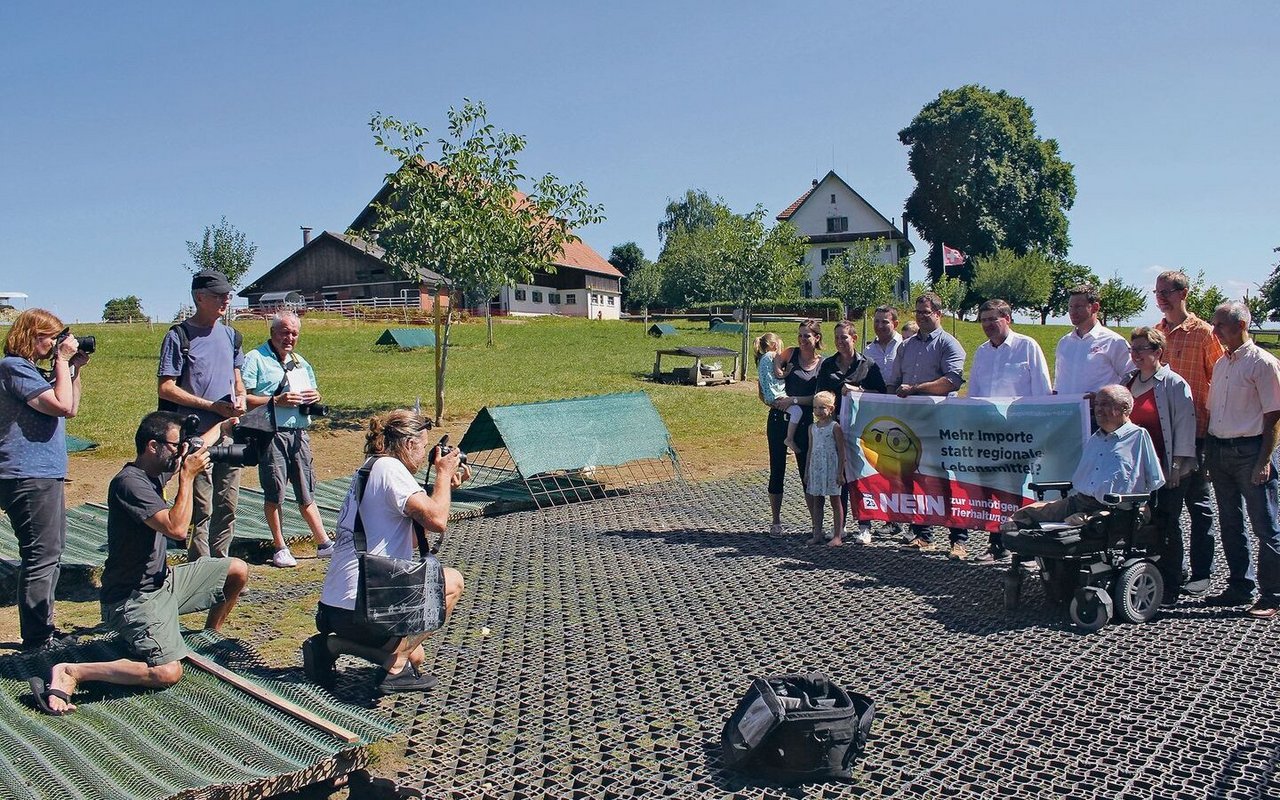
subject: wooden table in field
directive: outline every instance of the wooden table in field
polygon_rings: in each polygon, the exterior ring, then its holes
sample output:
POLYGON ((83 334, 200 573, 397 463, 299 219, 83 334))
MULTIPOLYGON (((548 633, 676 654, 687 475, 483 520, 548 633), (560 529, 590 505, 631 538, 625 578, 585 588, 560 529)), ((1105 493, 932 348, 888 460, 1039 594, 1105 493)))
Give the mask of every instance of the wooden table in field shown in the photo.
POLYGON ((688 346, 678 348, 657 350, 652 379, 657 382, 673 383, 700 386, 715 385, 734 382, 739 366, 739 352, 730 349, 716 346, 688 346), (724 358, 732 357, 733 361, 733 368, 727 375, 721 370, 719 375, 703 375, 703 360, 709 358, 724 358), (661 368, 661 363, 663 355, 691 357, 695 360, 692 368, 676 368, 664 375, 661 368))

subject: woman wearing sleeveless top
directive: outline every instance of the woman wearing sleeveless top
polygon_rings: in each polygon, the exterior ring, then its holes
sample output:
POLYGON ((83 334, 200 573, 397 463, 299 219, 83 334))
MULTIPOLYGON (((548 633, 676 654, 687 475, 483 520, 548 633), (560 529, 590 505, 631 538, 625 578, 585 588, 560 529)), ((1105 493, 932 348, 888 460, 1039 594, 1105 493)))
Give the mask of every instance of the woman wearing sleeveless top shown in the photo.
POLYGON ((809 444, 809 429, 812 422, 812 398, 817 390, 817 378, 822 359, 820 352, 822 337, 820 322, 815 319, 806 319, 799 325, 797 345, 782 352, 776 360, 776 373, 784 379, 786 394, 775 400, 769 413, 766 430, 769 451, 770 471, 768 490, 772 516, 771 535, 782 535, 780 514, 787 455, 786 437, 787 431, 787 409, 797 405, 803 411, 794 436, 796 461, 801 475, 802 491, 809 444))

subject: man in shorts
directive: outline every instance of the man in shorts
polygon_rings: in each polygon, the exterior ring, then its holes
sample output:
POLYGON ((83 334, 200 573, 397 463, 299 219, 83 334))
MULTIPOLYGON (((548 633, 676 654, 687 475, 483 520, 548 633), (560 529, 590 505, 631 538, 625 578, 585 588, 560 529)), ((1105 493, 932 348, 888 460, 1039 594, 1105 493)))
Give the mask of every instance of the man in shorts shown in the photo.
MULTIPOLYGON (((173 686, 183 675, 181 660, 187 653, 178 619, 181 614, 207 610, 206 628, 219 631, 247 582, 247 564, 236 558, 203 558, 169 569, 166 560, 167 539, 186 543, 191 522, 194 481, 210 464, 205 446, 190 453, 181 436, 182 414, 155 411, 143 419, 135 435, 136 458, 114 477, 108 491, 108 555, 102 576, 100 598, 103 620, 130 652, 130 657, 104 662, 54 664, 48 682, 38 676, 29 679, 36 704, 43 712, 59 716, 76 710, 70 699, 81 682, 92 681, 157 689, 173 686), (177 490, 171 505, 163 497, 164 486, 177 471, 177 490)), ((231 421, 215 425, 202 437, 207 444, 218 438, 231 421)))
POLYGON ((283 310, 271 317, 269 341, 245 355, 242 370, 249 409, 260 407, 273 398, 276 432, 258 464, 259 481, 264 495, 264 515, 273 539, 274 553, 270 562, 278 568, 297 567, 297 562, 283 538, 281 508, 286 488, 291 484, 301 515, 311 532, 319 557, 330 557, 333 552, 333 543, 327 536, 314 496, 315 482, 311 449, 307 429, 311 423, 312 408, 321 402, 315 375, 310 364, 297 353, 295 348, 302 323, 295 311, 283 310))

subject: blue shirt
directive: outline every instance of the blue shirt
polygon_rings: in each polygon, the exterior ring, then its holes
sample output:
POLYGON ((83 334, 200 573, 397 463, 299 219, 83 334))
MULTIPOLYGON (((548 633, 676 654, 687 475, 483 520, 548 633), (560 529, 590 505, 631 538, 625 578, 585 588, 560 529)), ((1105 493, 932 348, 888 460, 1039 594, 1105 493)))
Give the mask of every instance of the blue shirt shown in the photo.
POLYGON ((760 357, 758 364, 758 381, 764 401, 770 405, 779 398, 786 395, 785 384, 784 380, 776 378, 773 371, 776 357, 775 353, 767 352, 760 357))
MULTIPOLYGON (((242 368, 242 377, 247 393, 262 396, 274 395, 287 373, 268 342, 245 355, 242 368)), ((299 413, 296 407, 287 407, 276 405, 274 411, 277 428, 300 429, 310 427, 310 417, 299 413)), ((305 370, 312 388, 318 389, 314 371, 310 364, 295 352, 290 354, 288 360, 291 365, 289 374, 296 370, 305 370)))
POLYGON ((1073 492, 1091 496, 1101 502, 1107 493, 1127 494, 1152 492, 1161 487, 1165 481, 1153 443, 1147 431, 1132 422, 1128 422, 1109 434, 1100 429, 1094 432, 1086 442, 1079 465, 1072 477, 1073 492))
POLYGON ((0 359, 0 479, 38 478, 61 479, 66 477, 68 461, 65 440, 65 417, 47 415, 30 407, 30 400, 52 389, 52 384, 39 373, 32 362, 24 358, 11 356, 0 359))
POLYGON ((915 385, 946 377, 951 383, 954 391, 964 383, 963 370, 966 354, 961 344, 940 327, 928 334, 921 332, 904 340, 886 378, 889 392, 894 392, 902 384, 915 385))
MULTIPOLYGON (((201 328, 188 319, 186 324, 190 333, 188 355, 184 358, 177 333, 172 330, 167 332, 162 342, 157 377, 180 378, 180 388, 209 401, 230 400, 234 391, 236 370, 242 366, 243 355, 234 345, 234 330, 217 321, 211 328, 201 328), (190 361, 185 380, 181 378, 184 364, 190 361)), ((189 411, 200 417, 202 431, 225 419, 215 412, 194 408, 189 411)))

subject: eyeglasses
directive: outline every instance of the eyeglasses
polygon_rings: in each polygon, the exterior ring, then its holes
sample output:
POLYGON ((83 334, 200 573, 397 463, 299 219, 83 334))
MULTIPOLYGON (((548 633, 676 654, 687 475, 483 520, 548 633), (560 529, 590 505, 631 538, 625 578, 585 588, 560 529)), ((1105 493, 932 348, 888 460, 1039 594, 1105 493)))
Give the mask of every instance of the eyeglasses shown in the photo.
POLYGON ((1151 351, 1155 351, 1157 348, 1153 346, 1131 346, 1128 350, 1132 353, 1139 353, 1151 351))
POLYGON ((182 443, 181 440, 174 442, 166 440, 152 440, 157 442, 157 444, 167 445, 173 447, 175 453, 179 450, 182 443))
POLYGON ((1166 297, 1184 290, 1181 289, 1154 289, 1151 294, 1161 297, 1166 297))

